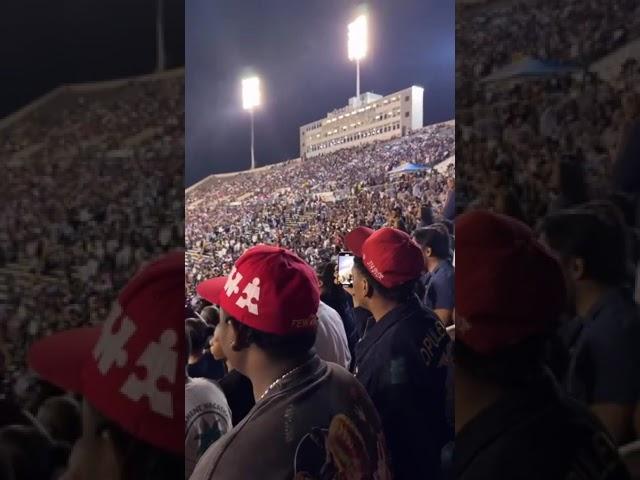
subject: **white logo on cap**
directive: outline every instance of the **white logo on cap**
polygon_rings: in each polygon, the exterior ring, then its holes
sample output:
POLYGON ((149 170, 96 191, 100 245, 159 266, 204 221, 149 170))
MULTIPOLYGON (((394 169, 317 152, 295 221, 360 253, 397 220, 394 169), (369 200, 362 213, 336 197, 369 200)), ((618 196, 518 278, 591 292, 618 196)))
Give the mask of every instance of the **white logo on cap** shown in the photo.
POLYGON ((169 418, 173 418, 173 405, 171 392, 160 391, 157 386, 159 378, 165 378, 173 384, 175 382, 178 354, 173 348, 177 341, 177 333, 173 330, 165 330, 161 335, 159 343, 154 341, 149 344, 136 363, 137 366, 145 367, 147 374, 144 379, 138 378, 134 373, 130 374, 126 382, 121 388, 121 392, 133 401, 138 401, 144 396, 148 397, 151 409, 155 412, 169 418))
POLYGON ((224 289, 228 297, 229 297, 233 294, 239 293, 239 284, 243 278, 243 275, 239 272, 237 270, 235 266, 233 266, 232 270, 224 286, 224 289))
POLYGON ((258 307, 258 303, 260 296, 260 278, 255 277, 252 282, 246 285, 243 291, 243 296, 239 297, 237 301, 236 300, 236 305, 241 308, 245 308, 254 315, 258 315, 259 310, 258 307), (257 301, 253 304, 252 300, 257 301))
POLYGON ((115 301, 111 311, 103 326, 100 337, 93 350, 93 355, 97 363, 97 368, 103 375, 107 374, 114 364, 122 368, 127 364, 128 355, 124 347, 136 330, 136 326, 128 317, 124 316, 120 305, 118 301, 115 301), (122 317, 119 330, 114 333, 113 329, 116 321, 122 317))
POLYGON ((378 270, 374 263, 370 260, 366 263, 367 268, 372 275, 378 280, 384 278, 384 274, 378 270))

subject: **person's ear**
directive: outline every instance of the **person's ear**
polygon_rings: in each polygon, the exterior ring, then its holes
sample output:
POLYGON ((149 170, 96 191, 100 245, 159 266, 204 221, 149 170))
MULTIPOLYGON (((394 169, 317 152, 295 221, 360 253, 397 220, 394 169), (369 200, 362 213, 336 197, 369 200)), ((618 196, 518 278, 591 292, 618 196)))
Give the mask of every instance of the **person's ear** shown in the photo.
POLYGON ((424 250, 426 258, 427 257, 431 257, 433 252, 431 247, 426 247, 424 250))
POLYGON ((373 295, 374 290, 372 285, 370 283, 366 278, 363 278, 362 283, 362 296, 365 298, 371 298, 373 295))

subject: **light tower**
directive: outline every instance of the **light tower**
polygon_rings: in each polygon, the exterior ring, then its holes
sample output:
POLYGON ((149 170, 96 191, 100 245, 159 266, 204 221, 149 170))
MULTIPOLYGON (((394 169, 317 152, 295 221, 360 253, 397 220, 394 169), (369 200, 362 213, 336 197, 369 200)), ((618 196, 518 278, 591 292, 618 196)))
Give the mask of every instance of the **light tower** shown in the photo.
POLYGON ((361 15, 348 25, 348 56, 349 60, 355 60, 356 64, 356 98, 359 99, 360 93, 360 60, 366 56, 367 52, 367 45, 368 41, 367 34, 367 18, 365 15, 361 15))
POLYGON ((250 111, 251 125, 251 170, 255 169, 254 138, 254 108, 260 105, 261 98, 260 93, 260 79, 254 76, 242 80, 243 109, 250 111))

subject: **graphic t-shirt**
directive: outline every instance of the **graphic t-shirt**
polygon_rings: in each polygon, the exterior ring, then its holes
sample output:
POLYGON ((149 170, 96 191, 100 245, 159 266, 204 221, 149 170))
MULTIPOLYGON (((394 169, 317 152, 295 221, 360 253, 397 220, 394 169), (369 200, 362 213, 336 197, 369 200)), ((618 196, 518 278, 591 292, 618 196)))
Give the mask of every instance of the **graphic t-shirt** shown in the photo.
POLYGON ((207 449, 212 444, 231 429, 231 413, 223 391, 214 383, 204 378, 188 379, 185 389, 185 478, 189 478, 198 460, 207 449))

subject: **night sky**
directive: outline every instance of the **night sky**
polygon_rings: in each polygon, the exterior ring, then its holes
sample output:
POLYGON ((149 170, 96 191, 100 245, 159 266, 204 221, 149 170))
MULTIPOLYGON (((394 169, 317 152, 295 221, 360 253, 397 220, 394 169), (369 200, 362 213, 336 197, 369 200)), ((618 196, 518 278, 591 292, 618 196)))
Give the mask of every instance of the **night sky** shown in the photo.
MULTIPOLYGON (((2 62, 0 69, 0 119, 61 84, 78 82, 104 80, 149 73, 155 69, 155 0, 16 0, 0 2, 0 58, 2 62)), ((165 0, 167 67, 184 66, 184 0, 165 0)))
MULTIPOLYGON (((231 1, 187 0, 186 5, 186 184, 191 184, 209 174, 243 170, 250 167, 250 117, 241 107, 240 79, 252 70, 262 78, 263 106, 255 112, 256 160, 258 166, 297 157, 299 153, 299 126, 323 117, 328 111, 346 104, 349 97, 355 95, 355 64, 348 61, 346 43, 347 24, 355 17, 357 3, 344 0, 253 0, 231 1)), ((454 0, 375 0, 368 3, 370 34, 369 54, 361 65, 361 91, 371 91, 384 95, 415 84, 425 87, 424 123, 428 124, 453 118, 455 109, 454 89, 455 21, 454 0)))

